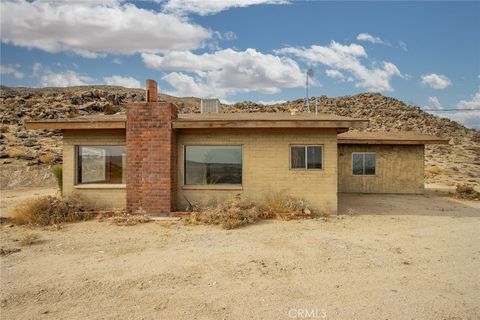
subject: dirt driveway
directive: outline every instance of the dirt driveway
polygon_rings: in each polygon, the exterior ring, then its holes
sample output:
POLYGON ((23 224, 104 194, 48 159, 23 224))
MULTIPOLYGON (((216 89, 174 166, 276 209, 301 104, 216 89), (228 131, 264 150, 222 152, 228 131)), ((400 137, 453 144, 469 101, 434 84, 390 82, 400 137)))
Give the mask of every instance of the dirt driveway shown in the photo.
POLYGON ((425 196, 341 195, 342 210, 353 214, 326 221, 269 221, 237 230, 225 231, 214 227, 174 225, 166 226, 159 223, 151 223, 129 227, 118 227, 106 222, 93 221, 67 225, 59 230, 33 230, 5 225, 1 227, 1 248, 22 248, 20 252, 1 257, 1 314, 4 319, 299 319, 480 319, 480 207, 478 202, 463 202, 435 194, 425 196), (30 231, 41 235, 41 242, 29 247, 20 247, 17 240, 30 231))

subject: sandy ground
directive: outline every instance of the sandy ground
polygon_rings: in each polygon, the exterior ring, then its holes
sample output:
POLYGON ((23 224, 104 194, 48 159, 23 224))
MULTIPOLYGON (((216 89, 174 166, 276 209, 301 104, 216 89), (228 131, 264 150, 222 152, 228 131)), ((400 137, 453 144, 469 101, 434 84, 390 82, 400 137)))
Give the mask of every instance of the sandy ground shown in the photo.
POLYGON ((331 219, 327 222, 313 221, 268 221, 236 230, 227 231, 207 226, 186 226, 180 224, 151 223, 129 227, 120 227, 96 220, 66 225, 59 230, 1 226, 1 248, 21 248, 20 252, 1 257, 1 318, 6 319, 253 319, 480 319, 480 206, 478 202, 459 201, 431 191, 427 196, 340 195, 341 211, 353 214, 331 219), (21 247, 17 242, 23 235, 32 232, 39 234, 42 241, 29 247, 21 247))
POLYGON ((23 201, 31 198, 50 195, 54 195, 58 192, 56 188, 48 187, 41 187, 37 188, 27 188, 5 189, 0 189, 0 217, 8 217, 12 210, 19 204, 23 201))

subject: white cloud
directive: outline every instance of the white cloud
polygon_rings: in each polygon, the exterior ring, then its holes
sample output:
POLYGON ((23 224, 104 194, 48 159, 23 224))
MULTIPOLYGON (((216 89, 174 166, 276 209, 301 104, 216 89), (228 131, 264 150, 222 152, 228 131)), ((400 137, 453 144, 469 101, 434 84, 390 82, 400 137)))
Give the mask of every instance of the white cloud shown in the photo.
POLYGON ((471 100, 462 100, 457 103, 457 107, 459 108, 466 109, 480 109, 480 91, 478 91, 471 100))
POLYGON ((377 37, 374 36, 367 33, 362 33, 358 34, 356 39, 360 41, 364 41, 373 43, 378 44, 386 44, 381 38, 377 37))
POLYGON ((64 87, 85 85, 90 84, 94 79, 88 76, 82 75, 70 70, 64 72, 56 73, 50 71, 46 71, 40 78, 39 83, 41 87, 64 87))
POLYGON ((201 47, 204 41, 211 37, 211 32, 200 26, 192 23, 184 18, 139 8, 132 4, 115 1, 38 1, 28 2, 24 0, 15 1, 7 0, 2 2, 1 9, 1 18, 2 42, 24 47, 40 49, 52 53, 63 51, 69 51, 88 58, 94 58, 109 53, 132 54, 138 52, 161 52, 165 50, 187 50, 201 47))
POLYGON ((399 42, 398 40, 398 46, 405 51, 408 51, 408 47, 406 43, 405 42, 400 40, 399 42))
POLYGON ((430 74, 422 75, 422 84, 430 86, 431 88, 438 89, 444 89, 451 85, 451 82, 447 76, 441 75, 433 73, 430 74))
POLYGON ((119 65, 123 63, 121 59, 117 58, 114 58, 112 61, 113 63, 118 64, 119 64, 119 65))
POLYGON ((325 71, 326 75, 331 78, 338 79, 345 79, 345 77, 342 72, 341 72, 337 70, 329 69, 325 71))
POLYGON ((312 64, 323 64, 334 70, 347 73, 356 81, 355 86, 361 88, 365 88, 370 91, 392 91, 393 89, 390 83, 391 78, 395 76, 403 77, 396 65, 390 62, 381 62, 379 67, 377 64, 370 68, 362 64, 361 59, 366 59, 368 55, 362 46, 357 44, 343 45, 336 42, 332 41, 329 46, 322 46, 314 45, 308 48, 289 47, 274 51, 278 54, 287 54, 299 57, 312 64))
POLYGON ((444 109, 443 108, 441 104, 436 96, 433 97, 429 97, 428 100, 428 104, 427 108, 438 110, 444 109))
POLYGON ((286 100, 277 100, 263 101, 261 100, 256 102, 259 104, 268 105, 281 104, 287 102, 286 100))
POLYGON ((118 86, 120 86, 128 88, 141 88, 141 86, 140 81, 132 77, 124 77, 116 75, 108 77, 104 77, 104 80, 107 85, 118 86))
POLYGON ((25 74, 18 70, 18 66, 4 65, 0 65, 0 74, 13 74, 16 79, 23 79, 25 76, 25 74))
POLYGON ((468 127, 473 128, 480 130, 480 91, 477 91, 471 100, 461 100, 457 103, 457 107, 463 109, 469 109, 472 111, 461 111, 453 114, 450 118, 463 124, 468 127))
POLYGON ((247 49, 243 51, 237 51, 230 49, 198 55, 188 51, 176 52, 170 52, 162 56, 154 54, 142 54, 142 58, 147 67, 158 70, 167 71, 177 71, 164 78, 183 95, 197 95, 203 97, 213 92, 216 96, 222 97, 226 95, 241 92, 255 91, 270 94, 279 92, 283 88, 291 88, 303 86, 305 81, 305 76, 296 62, 291 59, 270 54, 264 54, 253 49, 247 49), (194 77, 179 72, 194 73, 194 77), (180 88, 181 84, 187 87, 180 88))
POLYGON ((236 8, 245 7, 253 5, 266 4, 288 4, 290 0, 168 0, 164 7, 164 11, 179 14, 195 13, 201 15, 205 15, 214 14, 232 8, 236 8))
POLYGON ((163 77, 162 79, 169 83, 174 89, 173 91, 165 92, 169 94, 182 97, 191 96, 203 98, 208 98, 223 97, 227 94, 227 90, 225 89, 209 85, 199 78, 195 78, 186 74, 179 72, 172 72, 163 77))

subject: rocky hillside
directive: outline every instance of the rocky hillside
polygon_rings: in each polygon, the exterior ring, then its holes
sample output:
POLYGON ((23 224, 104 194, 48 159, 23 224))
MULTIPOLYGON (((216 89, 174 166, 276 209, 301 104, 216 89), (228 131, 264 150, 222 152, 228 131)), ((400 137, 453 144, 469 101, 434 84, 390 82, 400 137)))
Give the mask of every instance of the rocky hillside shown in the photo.
MULTIPOLYGON (((83 86, 66 88, 0 88, 0 162, 2 166, 0 188, 36 185, 53 184, 53 179, 49 169, 52 164, 61 162, 61 133, 53 131, 25 131, 24 121, 32 119, 53 119, 93 114, 114 114, 123 111, 129 101, 144 101, 145 90, 106 86, 83 86)), ((370 119, 371 124, 367 131, 392 131, 399 130, 414 131, 441 136, 450 139, 450 145, 427 146, 426 155, 426 182, 448 184, 467 183, 480 185, 480 132, 466 128, 458 123, 423 112, 420 108, 408 105, 398 100, 378 94, 365 93, 360 95, 329 98, 325 96, 318 97, 320 112, 330 113, 345 116, 370 119)), ((251 102, 245 102, 223 106, 223 112, 284 112, 295 108, 301 110, 305 101, 301 99, 280 104, 266 106, 251 102)), ((179 98, 160 94, 160 99, 177 104, 181 113, 199 112, 199 98, 179 98)))

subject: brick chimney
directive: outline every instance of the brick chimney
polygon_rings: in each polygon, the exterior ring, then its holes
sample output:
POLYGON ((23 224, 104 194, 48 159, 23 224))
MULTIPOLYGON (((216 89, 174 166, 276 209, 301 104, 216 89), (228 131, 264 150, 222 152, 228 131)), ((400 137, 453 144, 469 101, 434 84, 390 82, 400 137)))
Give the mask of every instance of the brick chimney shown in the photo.
POLYGON ((146 80, 146 102, 139 102, 131 103, 127 106, 126 141, 127 160, 126 175, 126 188, 127 212, 131 214, 146 214, 160 216, 169 216, 174 209, 176 200, 177 174, 177 148, 176 135, 172 128, 172 120, 177 117, 177 107, 171 103, 158 101, 158 92, 156 80, 146 80))

